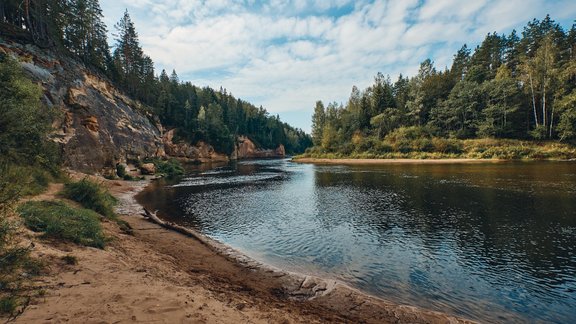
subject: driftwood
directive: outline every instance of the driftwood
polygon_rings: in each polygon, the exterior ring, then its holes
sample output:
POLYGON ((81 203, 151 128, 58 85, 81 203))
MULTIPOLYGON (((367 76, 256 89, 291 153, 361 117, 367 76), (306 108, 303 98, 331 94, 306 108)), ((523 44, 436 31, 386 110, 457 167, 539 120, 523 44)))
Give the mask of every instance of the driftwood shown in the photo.
POLYGON ((179 233, 195 239, 208 246, 212 248, 212 245, 207 242, 205 238, 204 238, 194 231, 176 224, 168 222, 163 221, 156 215, 157 211, 151 212, 144 208, 144 213, 140 214, 150 221, 158 225, 167 229, 175 231, 179 233))

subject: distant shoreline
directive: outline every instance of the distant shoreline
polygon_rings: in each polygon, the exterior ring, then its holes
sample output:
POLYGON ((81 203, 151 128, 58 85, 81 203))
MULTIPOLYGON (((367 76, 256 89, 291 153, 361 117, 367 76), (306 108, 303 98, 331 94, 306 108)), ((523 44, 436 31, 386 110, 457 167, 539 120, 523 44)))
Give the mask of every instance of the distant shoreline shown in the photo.
POLYGON ((340 159, 318 158, 294 158, 290 161, 297 163, 326 164, 362 165, 374 165, 397 164, 458 164, 481 163, 498 163, 511 161, 512 160, 494 159, 474 159, 466 158, 460 159, 456 158, 434 159, 408 159, 404 158, 398 159, 354 159, 346 158, 340 159))

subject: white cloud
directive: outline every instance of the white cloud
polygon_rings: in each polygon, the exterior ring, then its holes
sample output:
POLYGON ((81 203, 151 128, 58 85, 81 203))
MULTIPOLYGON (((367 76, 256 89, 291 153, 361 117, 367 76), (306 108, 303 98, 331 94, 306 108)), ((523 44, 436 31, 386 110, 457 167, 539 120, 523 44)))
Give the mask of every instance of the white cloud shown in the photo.
MULTIPOLYGON (((554 17, 567 20, 576 15, 576 2, 568 0, 481 0, 464 2, 457 0, 412 0, 404 1, 382 0, 327 0, 323 1, 301 0, 274 0, 263 3, 253 0, 100 0, 110 29, 127 7, 135 23, 145 52, 151 56, 158 69, 176 70, 182 79, 192 81, 200 86, 209 85, 218 89, 221 85, 237 96, 263 106, 272 113, 312 109, 316 100, 345 102, 353 85, 363 88, 369 85, 379 70, 395 79, 398 74, 413 75, 417 70, 420 62, 429 56, 435 62, 438 70, 450 65, 454 53, 466 42, 471 48, 490 32, 508 33, 513 28, 520 28, 532 18, 542 19, 547 11, 554 17)), ((309 130, 310 120, 303 120, 298 126, 309 130)))

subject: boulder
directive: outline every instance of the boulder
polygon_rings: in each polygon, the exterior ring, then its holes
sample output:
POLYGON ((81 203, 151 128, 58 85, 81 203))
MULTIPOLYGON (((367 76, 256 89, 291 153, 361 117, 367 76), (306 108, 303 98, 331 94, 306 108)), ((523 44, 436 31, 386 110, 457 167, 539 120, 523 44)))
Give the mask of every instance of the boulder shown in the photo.
POLYGON ((156 168, 154 163, 145 163, 140 166, 140 170, 142 174, 147 175, 154 175, 156 172, 156 168))

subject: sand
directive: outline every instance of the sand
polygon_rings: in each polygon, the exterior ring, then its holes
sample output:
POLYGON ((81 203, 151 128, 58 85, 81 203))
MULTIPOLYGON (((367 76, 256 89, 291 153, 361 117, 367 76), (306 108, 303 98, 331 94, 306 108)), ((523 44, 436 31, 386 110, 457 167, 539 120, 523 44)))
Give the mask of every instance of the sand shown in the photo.
POLYGON ((491 163, 502 162, 505 160, 489 159, 338 159, 316 158, 297 158, 292 160, 292 162, 299 163, 329 164, 352 165, 374 165, 397 164, 455 164, 462 163, 460 164, 471 163, 491 163))
MULTIPOLYGON (((121 200, 116 212, 134 228, 133 236, 123 233, 114 222, 105 221, 104 226, 111 241, 105 250, 83 247, 72 244, 41 241, 31 232, 25 233, 25 240, 35 241, 34 255, 49 262, 49 273, 37 279, 35 284, 43 289, 45 295, 35 297, 22 315, 16 318, 15 323, 257 323, 456 323, 468 321, 444 314, 408 306, 398 305, 363 294, 339 282, 290 273, 258 263, 217 242, 212 241, 195 232, 190 235, 181 234, 151 222, 142 215, 143 208, 134 200, 134 195, 148 185, 147 181, 132 182, 97 179, 109 187, 111 192, 121 200), (65 255, 74 255, 78 260, 78 265, 67 265, 59 258, 65 255)), ((52 199, 61 186, 53 184, 47 193, 36 199, 52 199)))

